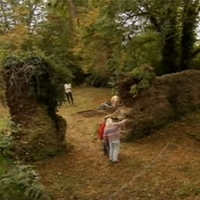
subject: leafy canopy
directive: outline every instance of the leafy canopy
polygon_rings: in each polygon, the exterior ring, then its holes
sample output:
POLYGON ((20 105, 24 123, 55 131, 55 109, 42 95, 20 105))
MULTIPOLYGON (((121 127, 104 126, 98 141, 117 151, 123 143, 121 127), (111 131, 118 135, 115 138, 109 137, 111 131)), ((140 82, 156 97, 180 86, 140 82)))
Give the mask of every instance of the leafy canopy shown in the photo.
POLYGON ((71 78, 69 74, 61 67, 52 62, 52 60, 46 57, 31 55, 29 54, 27 55, 24 54, 20 56, 9 56, 4 59, 2 63, 3 67, 3 71, 2 71, 7 89, 13 91, 13 98, 17 98, 22 93, 24 89, 30 89, 30 95, 35 96, 38 101, 48 106, 50 112, 55 112, 57 106, 61 104, 65 99, 65 95, 64 88, 63 84, 71 78))

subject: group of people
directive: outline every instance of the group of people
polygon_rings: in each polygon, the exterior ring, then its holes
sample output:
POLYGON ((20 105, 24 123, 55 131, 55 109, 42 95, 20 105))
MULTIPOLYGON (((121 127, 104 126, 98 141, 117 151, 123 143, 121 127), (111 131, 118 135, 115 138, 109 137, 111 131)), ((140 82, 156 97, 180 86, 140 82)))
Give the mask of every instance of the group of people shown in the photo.
POLYGON ((103 123, 100 124, 99 131, 99 137, 101 141, 102 139, 103 144, 103 148, 104 154, 108 156, 110 161, 113 163, 118 163, 119 161, 118 159, 120 147, 120 135, 121 137, 120 131, 127 121, 127 119, 122 120, 118 122, 114 122, 114 121, 111 116, 106 116, 103 122, 103 123))
MULTIPOLYGON (((119 103, 119 98, 117 94, 117 92, 108 102, 102 103, 99 108, 99 109, 103 109, 112 108, 116 109, 119 103)), ((72 92, 72 84, 70 83, 65 83, 64 86, 66 96, 67 100, 68 103, 70 104, 74 104, 74 100, 72 92)))
MULTIPOLYGON (((108 156, 110 161, 113 163, 118 163, 119 161, 118 159, 120 147, 120 135, 121 137, 120 131, 121 129, 125 124, 127 120, 125 119, 115 123, 111 116, 106 116, 104 120, 101 124, 99 128, 99 137, 103 144, 103 148, 104 154, 108 156)), ((119 98, 117 94, 115 94, 108 102, 104 103, 101 104, 100 109, 106 109, 110 107, 116 109, 119 103, 119 98)), ((72 91, 72 87, 71 83, 65 83, 64 86, 66 97, 69 104, 74 104, 74 101, 72 91)))

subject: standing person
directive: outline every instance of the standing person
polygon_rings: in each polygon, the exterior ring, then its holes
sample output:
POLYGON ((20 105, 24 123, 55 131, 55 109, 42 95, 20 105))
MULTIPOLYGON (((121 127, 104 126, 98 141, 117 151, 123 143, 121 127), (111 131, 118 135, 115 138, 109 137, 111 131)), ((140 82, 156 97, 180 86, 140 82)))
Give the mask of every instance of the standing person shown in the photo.
POLYGON ((114 163, 115 163, 119 162, 118 158, 120 146, 120 130, 123 125, 124 125, 127 120, 125 119, 119 122, 112 122, 114 121, 110 118, 107 118, 105 127, 104 132, 104 140, 109 142, 109 159, 114 163))
POLYGON ((65 83, 64 86, 67 99, 68 103, 70 103, 74 104, 74 102, 72 92, 72 87, 71 83, 65 83))

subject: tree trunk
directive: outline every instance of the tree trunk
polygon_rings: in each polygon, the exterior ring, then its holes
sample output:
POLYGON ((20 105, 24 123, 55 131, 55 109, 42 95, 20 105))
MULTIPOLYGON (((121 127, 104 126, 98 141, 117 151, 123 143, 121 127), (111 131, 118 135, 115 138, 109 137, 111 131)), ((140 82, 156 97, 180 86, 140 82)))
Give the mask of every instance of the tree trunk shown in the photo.
POLYGON ((171 1, 171 7, 169 7, 167 11, 168 19, 165 23, 167 24, 166 26, 166 30, 164 30, 165 34, 164 45, 162 51, 162 62, 163 74, 178 72, 181 70, 180 67, 180 60, 181 54, 180 56, 179 39, 178 25, 177 14, 177 8, 176 3, 175 5, 173 1, 171 1))
POLYGON ((178 27, 177 13, 178 5, 174 0, 168 0, 167 3, 169 4, 165 16, 161 15, 155 15, 153 11, 150 15, 149 19, 152 24, 157 32, 163 37, 163 42, 164 42, 161 54, 162 54, 161 68, 162 70, 160 73, 161 75, 164 74, 172 73, 180 71, 180 57, 181 59, 180 50, 180 46, 179 48, 180 42, 179 31, 177 27, 178 27))
POLYGON ((197 22, 198 13, 197 9, 199 4, 200 3, 196 0, 193 4, 191 0, 184 0, 184 6, 182 30, 181 47, 182 56, 181 65, 181 70, 185 70, 190 68, 191 64, 195 41, 196 41, 195 34, 197 22))

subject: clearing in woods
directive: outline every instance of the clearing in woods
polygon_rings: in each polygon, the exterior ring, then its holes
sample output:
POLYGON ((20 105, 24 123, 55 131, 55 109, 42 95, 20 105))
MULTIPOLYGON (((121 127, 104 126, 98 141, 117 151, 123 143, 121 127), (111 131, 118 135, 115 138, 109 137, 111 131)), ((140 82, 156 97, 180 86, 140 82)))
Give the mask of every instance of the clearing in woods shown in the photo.
POLYGON ((66 103, 61 107, 59 113, 67 120, 68 126, 66 137, 70 147, 70 153, 54 157, 35 163, 36 168, 41 177, 41 180, 51 194, 54 200, 68 200, 72 199, 81 200, 158 200, 180 200, 184 199, 189 200, 200 200, 200 169, 200 142, 197 141, 200 139, 200 113, 196 112, 186 116, 179 121, 168 125, 147 138, 141 139, 131 143, 121 143, 120 156, 119 155, 120 163, 114 164, 110 163, 102 151, 102 145, 97 136, 97 131, 98 125, 107 113, 100 113, 94 110, 102 102, 109 100, 112 92, 108 89, 82 87, 78 87, 73 90, 75 105, 70 105, 66 103), (197 140, 192 139, 196 137, 197 140))

